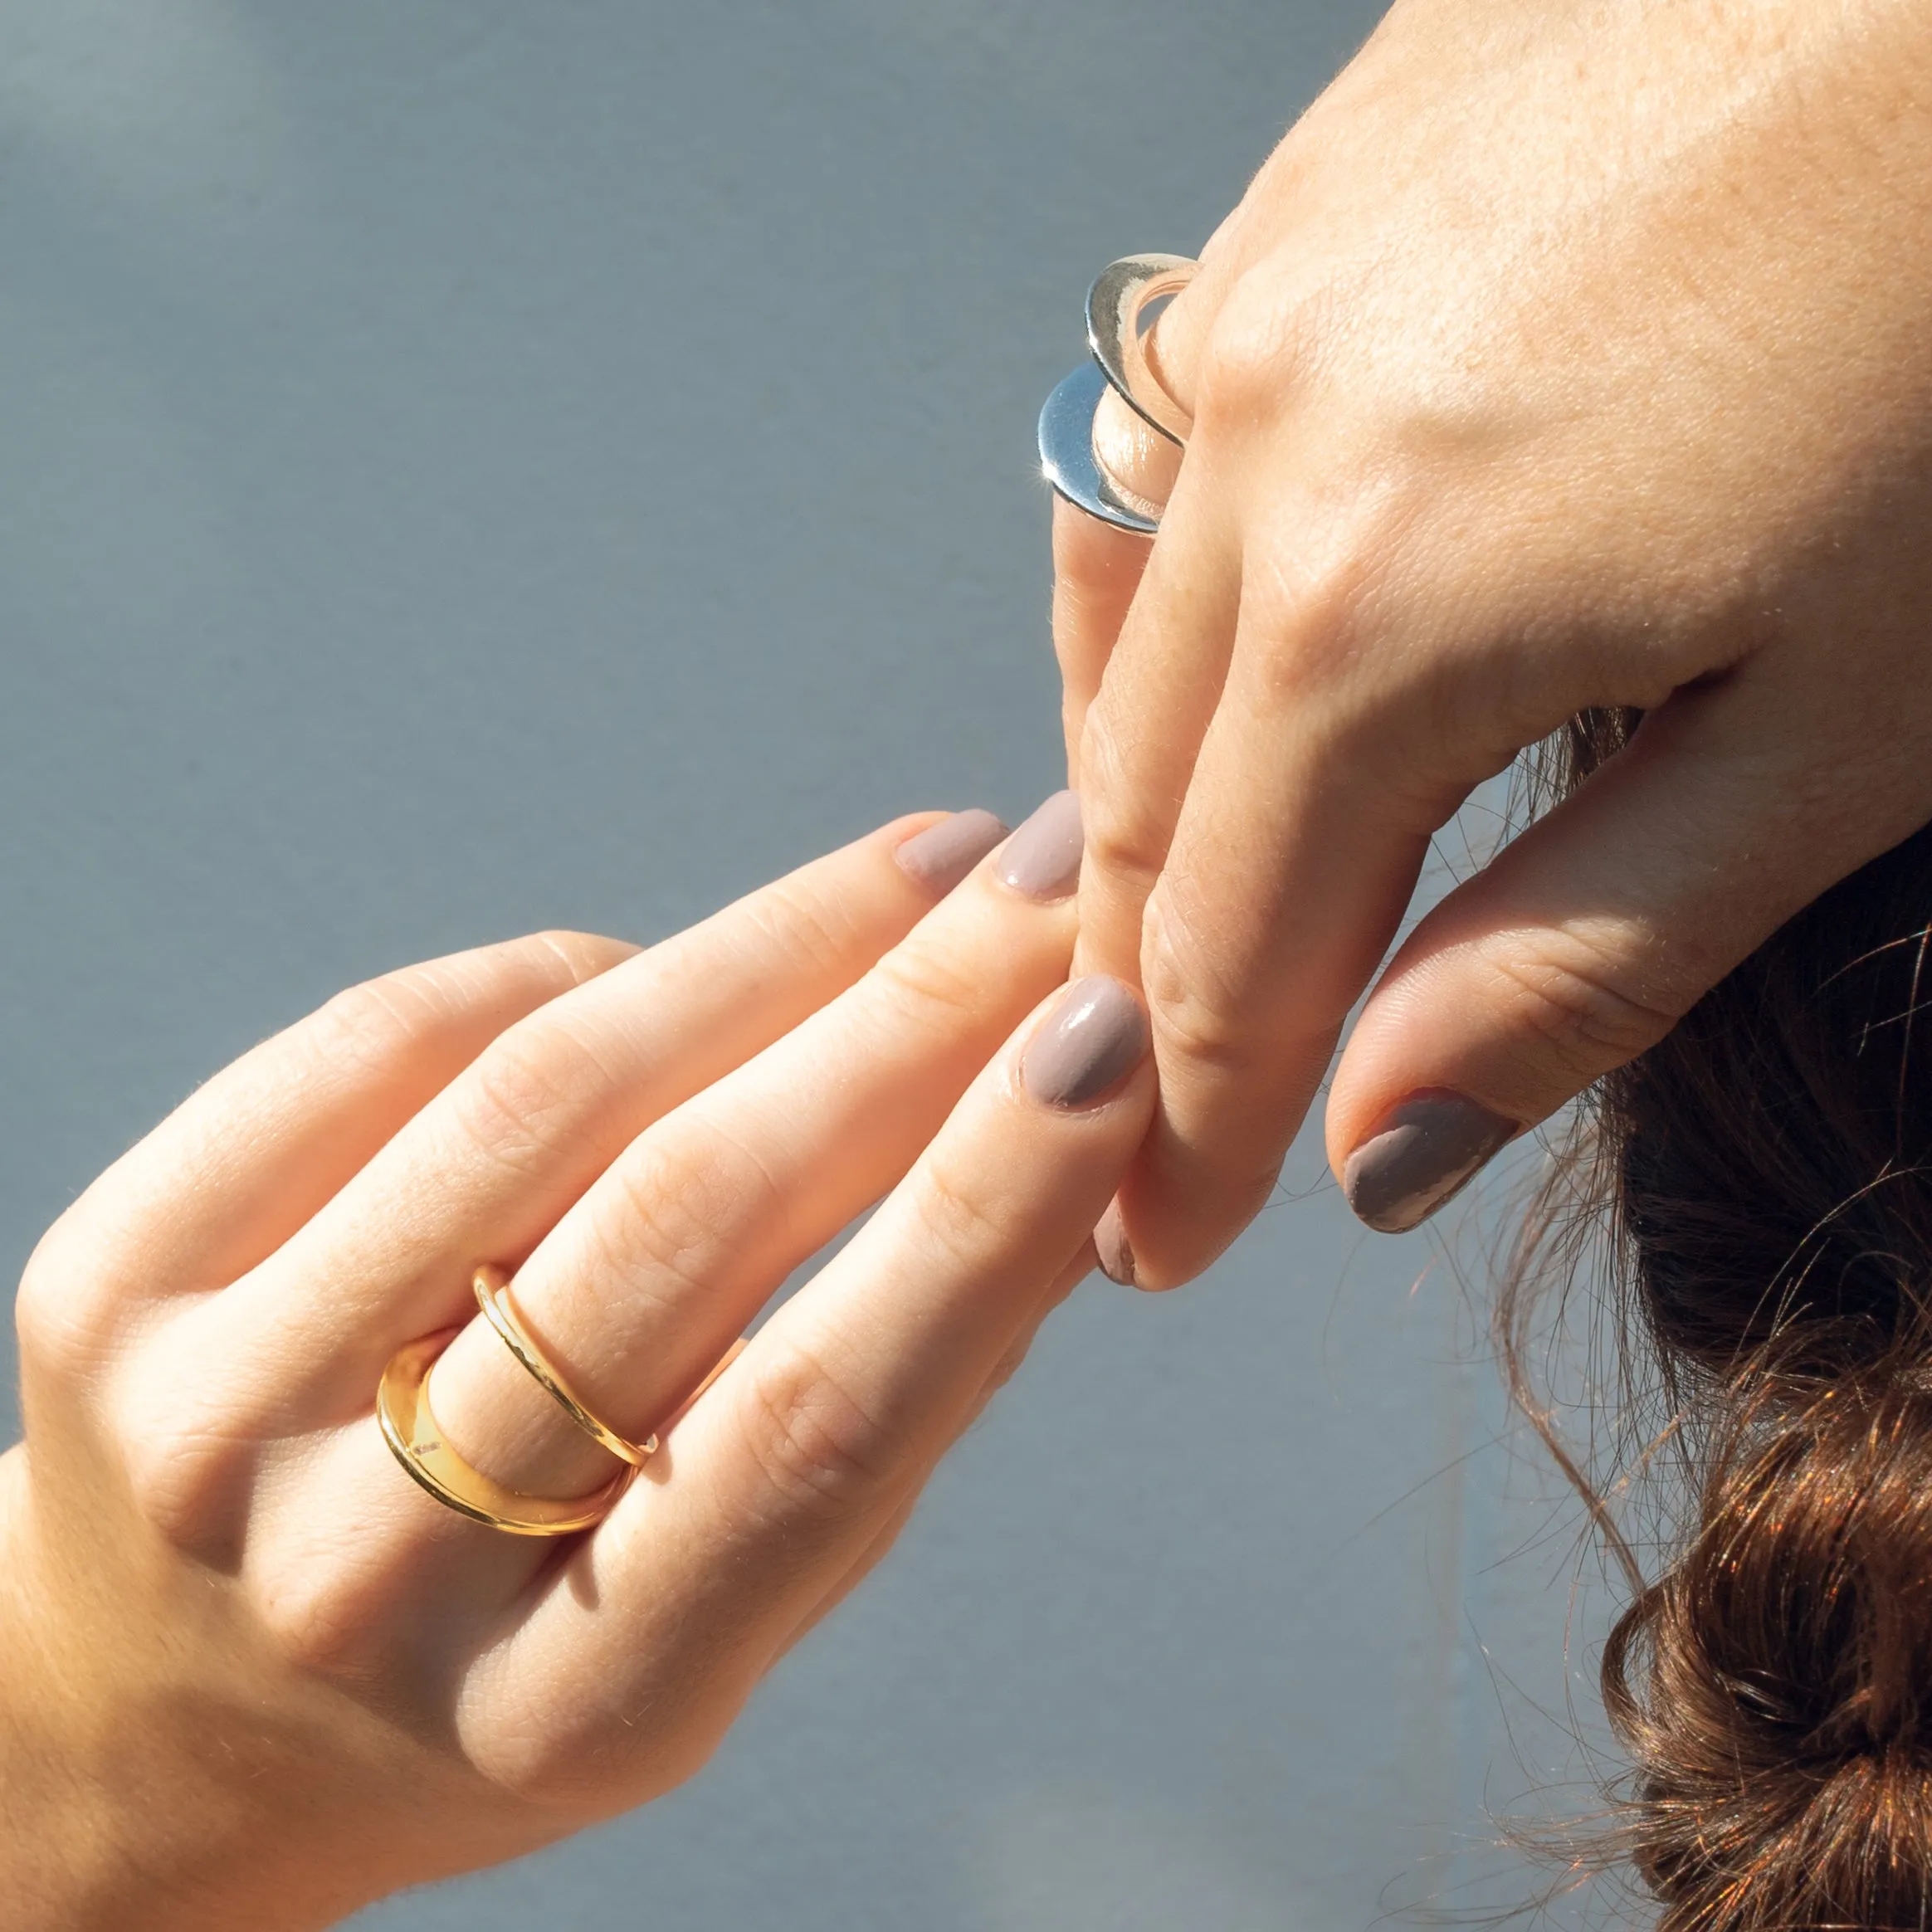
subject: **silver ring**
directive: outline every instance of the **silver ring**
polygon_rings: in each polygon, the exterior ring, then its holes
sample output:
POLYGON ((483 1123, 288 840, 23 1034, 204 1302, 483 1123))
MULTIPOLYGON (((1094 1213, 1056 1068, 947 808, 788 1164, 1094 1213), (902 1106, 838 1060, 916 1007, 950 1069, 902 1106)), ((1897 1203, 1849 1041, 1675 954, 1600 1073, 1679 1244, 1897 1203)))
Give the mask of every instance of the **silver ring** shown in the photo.
POLYGON ((1149 535, 1159 528, 1159 513, 1110 473, 1094 451, 1094 414, 1110 387, 1149 425, 1169 441, 1184 448, 1192 420, 1154 377, 1146 359, 1139 320, 1149 304, 1185 288, 1198 266, 1188 258, 1159 253, 1120 258, 1104 269, 1090 290, 1086 309, 1091 359, 1070 373, 1050 393, 1038 420, 1038 444, 1043 473, 1051 485, 1076 508, 1115 527, 1149 535))

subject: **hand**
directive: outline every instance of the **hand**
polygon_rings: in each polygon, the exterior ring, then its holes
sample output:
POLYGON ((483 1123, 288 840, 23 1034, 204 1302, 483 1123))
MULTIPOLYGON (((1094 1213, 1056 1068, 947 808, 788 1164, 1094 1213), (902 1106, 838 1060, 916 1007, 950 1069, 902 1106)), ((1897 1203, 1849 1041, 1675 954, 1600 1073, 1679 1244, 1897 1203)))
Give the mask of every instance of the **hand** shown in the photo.
POLYGON ((1647 715, 1629 749, 1422 921, 1381 977, 1334 1076, 1327 1148, 1358 1213, 1378 1228, 1413 1226, 1508 1139, 1651 1042, 1788 914, 1932 815, 1932 13, 1908 0, 1705 0, 1606 7, 1578 0, 1406 0, 1272 157, 1154 330, 1150 353, 1194 427, 1176 475, 1115 410, 1095 438, 1166 515, 1151 545, 1056 506, 1056 633, 1089 841, 1078 965, 1139 979, 1151 1009, 1162 1094, 1156 1126, 1099 1239, 1109 1271, 1160 1288, 1198 1271, 1263 1202, 1348 1015, 1398 929, 1432 837, 1476 784, 1585 707, 1639 707, 1647 715))
POLYGON ((931 1469, 1091 1258, 1087 1236, 1152 1113, 1144 1018, 1131 993, 1107 981, 1065 990, 1078 833, 1062 800, 934 903, 1002 834, 987 814, 900 822, 650 951, 555 934, 411 968, 354 991, 229 1068, 94 1187, 37 1251, 19 1300, 27 1442, 0 1461, 0 1920, 19 1930, 319 1926, 401 1885, 506 1858, 667 1789, 700 1765, 765 1669, 886 1549, 931 1469), (588 1495, 619 1468, 517 1366, 469 1302, 471 1270, 485 1259, 515 1267, 515 1306, 594 1412, 632 1440, 658 1428, 663 1445, 595 1531, 563 1543, 510 1536, 459 1517, 414 1486, 383 1443, 370 1410, 378 1375, 400 1344, 466 1320, 431 1377, 436 1417, 460 1455, 526 1495, 588 1495), (882 1194, 871 1222, 672 1423, 786 1274, 882 1194))

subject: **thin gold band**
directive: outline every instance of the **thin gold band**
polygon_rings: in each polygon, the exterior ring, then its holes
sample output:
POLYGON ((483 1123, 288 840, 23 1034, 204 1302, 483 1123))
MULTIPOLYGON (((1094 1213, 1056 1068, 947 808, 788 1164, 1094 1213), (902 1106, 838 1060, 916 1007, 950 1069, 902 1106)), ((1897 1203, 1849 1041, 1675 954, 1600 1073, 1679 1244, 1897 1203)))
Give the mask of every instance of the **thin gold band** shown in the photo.
POLYGON ((641 1443, 632 1442, 608 1427, 582 1403, 525 1328, 508 1297, 509 1277, 501 1268, 484 1265, 473 1276, 473 1290, 478 1307, 517 1361, 552 1398, 576 1425, 614 1456, 636 1468, 658 1449, 658 1437, 654 1433, 641 1443))
POLYGON ((636 1475, 636 1465, 627 1463, 600 1490, 586 1497, 560 1499, 533 1496, 508 1489, 473 1468, 445 1443, 427 1398, 426 1377, 451 1338, 447 1331, 418 1339, 396 1352, 384 1369, 377 1395, 377 1412, 383 1437, 405 1471, 437 1500, 466 1517, 509 1534, 554 1538, 593 1527, 613 1507, 636 1475))

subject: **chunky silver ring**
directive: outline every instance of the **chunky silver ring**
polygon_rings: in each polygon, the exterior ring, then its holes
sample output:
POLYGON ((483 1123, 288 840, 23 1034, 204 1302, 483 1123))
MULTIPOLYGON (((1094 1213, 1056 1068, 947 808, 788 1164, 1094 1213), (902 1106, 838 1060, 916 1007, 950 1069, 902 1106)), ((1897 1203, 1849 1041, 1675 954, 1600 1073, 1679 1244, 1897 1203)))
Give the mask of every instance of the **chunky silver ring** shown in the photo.
POLYGON ((1090 358, 1056 385, 1042 407, 1038 426, 1038 444, 1043 473, 1051 485, 1076 507, 1110 525, 1148 534, 1159 528, 1159 512, 1114 477, 1095 452, 1093 421, 1103 394, 1110 388, 1151 427, 1178 446, 1184 446, 1192 423, 1186 413, 1152 375, 1141 339, 1140 318, 1149 304, 1184 289, 1198 268, 1192 259, 1164 254, 1144 254, 1119 259, 1104 269, 1090 290, 1086 307, 1090 358))

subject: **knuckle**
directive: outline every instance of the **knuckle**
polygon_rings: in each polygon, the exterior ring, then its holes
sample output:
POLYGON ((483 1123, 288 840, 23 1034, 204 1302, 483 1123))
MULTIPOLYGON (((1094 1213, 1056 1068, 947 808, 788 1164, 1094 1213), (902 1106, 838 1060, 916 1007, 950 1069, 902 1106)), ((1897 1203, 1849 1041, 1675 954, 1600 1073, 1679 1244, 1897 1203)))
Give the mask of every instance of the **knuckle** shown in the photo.
POLYGON ((64 1386, 88 1379, 105 1365, 117 1339, 117 1285, 104 1278, 91 1242, 70 1210, 38 1242, 23 1270, 15 1297, 14 1321, 22 1371, 64 1386))
POLYGON ((1537 934, 1527 944, 1524 935, 1504 934, 1485 945, 1486 963, 1505 988, 1507 1017, 1535 1039, 1558 1073, 1573 1090, 1632 1059, 1663 1037, 1681 1016, 1676 1009, 1640 998, 1619 983, 1619 969, 1602 949, 1574 930, 1537 934))
POLYGON ((669 1277, 672 1285, 699 1297, 734 1229, 754 1227, 781 1240, 790 1205, 784 1191, 749 1144, 716 1124, 696 1116, 682 1123, 675 1141, 646 1139, 632 1158, 612 1170, 614 1211, 598 1222, 598 1237, 613 1273, 619 1280, 636 1281, 642 1269, 669 1277))
POLYGON ((861 944, 854 911, 837 895, 816 891, 800 882, 783 880, 754 895, 744 909, 749 928, 771 954, 787 961, 788 971, 801 968, 817 977, 842 973, 861 944))
POLYGON ((659 1666, 627 1686, 621 1706, 612 1710, 607 1699, 551 1698, 535 1702, 524 1686, 504 1681, 495 1709, 470 1740, 473 1764, 491 1787, 518 1808, 580 1815, 609 1810, 613 1790, 621 1791, 627 1806, 649 1803, 697 1775, 715 1755, 725 1732, 705 1672, 659 1666))
POLYGON ((984 1193, 943 1154, 934 1152, 928 1156, 918 1197, 920 1229, 929 1263, 961 1273, 980 1268, 1012 1243, 1013 1228, 987 1199, 984 1193))
POLYGON ((379 1069, 417 1048, 433 1034, 442 1020, 440 1003, 434 998, 421 968, 411 968, 359 983, 335 993, 316 1012, 304 1031, 310 1062, 317 1066, 349 1064, 369 1070, 379 1069))
POLYGON ((949 952, 917 936, 886 953, 869 975, 868 991, 890 1019, 921 1030, 943 1031, 976 1020, 985 1006, 983 983, 969 955, 949 952))
POLYGON ((1194 410, 1197 424, 1237 427, 1280 416, 1294 389, 1305 383, 1329 305, 1316 290, 1286 288, 1273 276, 1248 276, 1236 284, 1218 311, 1203 340, 1196 368, 1194 410))
POLYGON ((875 1500, 889 1478, 894 1460, 890 1433, 845 1389, 817 1356, 797 1340, 765 1344, 744 1381, 739 1418, 745 1443, 781 1513, 835 1525, 861 1513, 875 1500))
POLYGON ((625 943, 560 929, 537 933, 442 959, 417 963, 358 983, 332 996, 306 1023, 307 1043, 315 1064, 336 1065, 345 1058, 368 1067, 381 1067, 428 1046, 477 1003, 520 981, 537 980, 545 998, 554 997, 598 974, 634 949, 625 943))
POLYGON ((1385 495, 1326 512, 1320 518, 1298 521, 1292 541, 1283 529, 1263 529, 1244 553, 1242 626, 1261 646, 1253 654, 1251 698, 1269 717, 1293 715, 1307 729, 1318 720, 1309 709, 1321 695, 1361 689, 1373 679, 1378 729, 1388 729, 1379 713, 1388 706, 1391 681, 1412 677, 1412 666, 1393 661, 1388 649, 1369 646, 1378 589, 1393 554, 1397 511, 1385 495))
POLYGON ((1081 805, 1084 844, 1083 862, 1090 876, 1094 872, 1149 885, 1159 876, 1167 848, 1164 828, 1147 807, 1145 788, 1131 782, 1129 750, 1103 700, 1090 708, 1082 729, 1080 750, 1081 805))
POLYGON ((300 1559, 266 1568, 254 1577, 251 1598, 256 1623, 277 1659, 296 1672, 340 1684, 371 1681, 378 1674, 384 1622, 380 1599, 370 1590, 348 1583, 349 1565, 331 1559, 348 1554, 320 1552, 311 1548, 302 1550, 300 1559))
POLYGON ((1176 915, 1171 890, 1164 879, 1150 897, 1143 929, 1141 972, 1143 991, 1155 1037, 1168 1048, 1170 1055, 1201 1067, 1230 1073, 1251 1068, 1255 1046, 1251 1029, 1245 1024, 1237 998, 1192 939, 1189 922, 1176 915))
POLYGON ((475 1063, 451 1095, 457 1129, 472 1145, 514 1173, 529 1173, 547 1164, 597 1097, 611 1085, 610 1073, 598 1052, 567 1025, 539 1018, 525 1022, 498 1037, 475 1063))
POLYGON ((641 950, 635 943, 604 935, 565 928, 553 928, 530 934, 522 939, 505 943, 500 950, 509 955, 534 955, 540 967, 553 962, 561 970, 559 992, 584 983, 641 950))
POLYGON ((237 1432, 232 1417, 206 1413, 202 1405, 170 1395, 129 1395, 120 1406, 116 1433, 127 1492, 137 1515, 168 1545, 199 1559, 220 1561, 218 1551, 245 1516, 257 1467, 259 1445, 237 1432))

